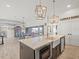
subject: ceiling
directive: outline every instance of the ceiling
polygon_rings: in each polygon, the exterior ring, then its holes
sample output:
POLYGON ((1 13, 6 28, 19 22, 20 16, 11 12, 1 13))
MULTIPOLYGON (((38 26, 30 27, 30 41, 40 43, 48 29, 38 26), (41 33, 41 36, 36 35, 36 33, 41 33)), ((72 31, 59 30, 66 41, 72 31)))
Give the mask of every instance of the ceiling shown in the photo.
MULTIPOLYGON (((55 6, 56 10, 55 8, 56 12, 55 10, 56 14, 56 15, 60 15, 66 12, 67 11, 71 10, 72 9, 79 8, 79 0, 55 0, 56 2, 55 1, 55 6), (69 8, 67 8, 67 5, 71 5, 71 7, 69 8)), ((53 10, 54 9, 50 7, 53 7, 51 6, 52 4, 52 0, 44 0, 48 2, 45 3, 47 4, 49 9, 53 10)), ((50 12, 51 14, 51 11, 50 12)))
POLYGON ((79 0, 57 0, 56 5, 57 9, 56 7, 57 14, 60 14, 72 9, 79 8, 79 0), (71 7, 69 8, 67 8, 67 5, 71 5, 71 7))
MULTIPOLYGON (((23 18, 24 17, 26 19, 34 19, 35 15, 34 10, 36 3, 37 5, 39 0, 0 0, 0 18, 2 18, 3 20, 3 18, 7 19, 11 19, 16 20, 17 19, 18 20, 23 18)), ((79 0, 56 0, 56 14, 58 15, 62 14, 67 11, 75 8, 79 8, 79 0), (67 8, 67 5, 71 5, 71 7, 69 8, 67 8)), ((48 10, 48 15, 52 14, 50 13, 52 12, 53 14, 52 10, 51 6, 52 8, 52 0, 42 0, 42 3, 47 6, 48 10)))

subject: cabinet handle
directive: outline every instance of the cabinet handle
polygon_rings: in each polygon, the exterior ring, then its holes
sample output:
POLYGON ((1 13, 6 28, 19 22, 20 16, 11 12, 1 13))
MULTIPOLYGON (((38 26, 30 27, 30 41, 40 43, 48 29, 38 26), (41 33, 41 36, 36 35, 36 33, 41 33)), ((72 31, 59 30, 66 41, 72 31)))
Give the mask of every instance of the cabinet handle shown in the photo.
POLYGON ((70 33, 68 33, 68 35, 73 35, 70 33))

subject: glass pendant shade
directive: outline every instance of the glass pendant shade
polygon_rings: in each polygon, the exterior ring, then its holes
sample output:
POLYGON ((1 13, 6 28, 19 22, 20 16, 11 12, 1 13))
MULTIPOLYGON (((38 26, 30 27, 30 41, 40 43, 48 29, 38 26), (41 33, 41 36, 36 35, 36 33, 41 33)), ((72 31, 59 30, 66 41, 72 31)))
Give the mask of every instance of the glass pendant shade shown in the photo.
POLYGON ((52 24, 56 24, 59 23, 59 16, 53 16, 49 18, 49 22, 52 24))
POLYGON ((53 0, 53 16, 49 18, 49 22, 52 24, 53 24, 57 25, 59 22, 59 16, 56 16, 55 13, 55 0, 53 0))
POLYGON ((36 5, 35 14, 36 12, 37 18, 37 19, 42 20, 44 19, 46 15, 47 7, 40 4, 41 5, 36 5))

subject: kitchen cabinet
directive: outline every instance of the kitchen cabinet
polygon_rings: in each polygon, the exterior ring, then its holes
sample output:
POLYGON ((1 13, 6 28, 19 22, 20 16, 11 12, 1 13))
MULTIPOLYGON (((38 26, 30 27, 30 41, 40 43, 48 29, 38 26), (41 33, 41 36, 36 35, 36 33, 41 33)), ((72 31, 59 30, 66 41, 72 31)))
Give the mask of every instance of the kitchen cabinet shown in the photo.
POLYGON ((22 43, 20 43, 20 59, 35 59, 35 53, 34 55, 35 51, 34 50, 22 43))
POLYGON ((66 44, 69 45, 79 46, 79 25, 78 27, 79 23, 79 20, 77 19, 73 19, 75 20, 69 20, 61 21, 59 25, 58 26, 57 30, 58 34, 62 34, 66 36, 66 44))
POLYGON ((62 53, 65 49, 65 36, 64 36, 60 38, 60 44, 61 50, 60 48, 61 52, 62 53))
POLYGON ((79 36, 77 35, 72 35, 70 39, 70 45, 79 46, 79 36))
POLYGON ((54 42, 53 42, 52 55, 52 59, 57 59, 58 56, 62 54, 65 48, 65 36, 64 36, 59 39, 61 40, 58 40, 54 42))
POLYGON ((0 36, 1 43, 0 44, 0 45, 4 44, 4 36, 0 36))
POLYGON ((20 59, 52 59, 50 58, 54 59, 58 59, 57 58, 62 52, 63 50, 64 52, 64 49, 65 43, 62 42, 65 42, 63 38, 66 36, 60 35, 56 35, 54 36, 49 36, 49 38, 45 38, 44 40, 44 38, 40 40, 41 39, 36 38, 37 39, 39 40, 35 40, 35 38, 29 38, 30 39, 20 40, 20 59), (62 50, 61 49, 62 47, 62 50))
POLYGON ((20 43, 20 59, 48 59, 50 56, 50 45, 47 45, 40 48, 41 49, 34 50, 31 48, 27 46, 22 43, 20 43))
POLYGON ((57 59, 57 58, 61 53, 61 47, 59 43, 56 47, 52 48, 52 59, 57 59))

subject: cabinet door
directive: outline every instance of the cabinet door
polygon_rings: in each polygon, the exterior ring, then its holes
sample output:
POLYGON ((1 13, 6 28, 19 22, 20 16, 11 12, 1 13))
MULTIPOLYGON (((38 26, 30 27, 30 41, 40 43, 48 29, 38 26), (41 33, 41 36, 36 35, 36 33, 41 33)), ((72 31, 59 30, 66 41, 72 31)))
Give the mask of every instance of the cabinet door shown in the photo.
POLYGON ((71 44, 74 45, 79 46, 79 20, 75 19, 72 21, 72 33, 71 37, 72 35, 71 40, 71 44))
POLYGON ((70 44, 70 39, 71 39, 70 35, 72 32, 72 22, 70 21, 65 20, 67 21, 61 21, 57 28, 58 35, 59 34, 61 34, 65 35, 66 40, 66 44, 70 44))
POLYGON ((52 59, 57 59, 57 58, 61 53, 61 44, 58 44, 56 47, 52 48, 52 59))
POLYGON ((58 35, 59 34, 69 35, 67 34, 72 32, 72 22, 70 21, 61 21, 57 28, 58 35))
POLYGON ((65 37, 61 37, 60 39, 61 45, 61 53, 64 51, 65 47, 65 37))
POLYGON ((57 59, 57 47, 53 48, 52 49, 52 59, 57 59))
POLYGON ((65 41, 66 45, 70 45, 71 39, 71 35, 66 35, 65 37, 65 41))
POLYGON ((75 46, 79 46, 79 35, 72 35, 70 42, 70 44, 75 46))
POLYGON ((70 45, 74 45, 79 46, 79 19, 72 19, 74 20, 69 20, 61 21, 59 25, 58 26, 57 30, 58 34, 64 34, 66 37, 66 44, 70 45))
POLYGON ((20 43, 20 59, 35 59, 34 56, 35 58, 34 51, 35 50, 33 50, 25 45, 26 44, 20 43))

